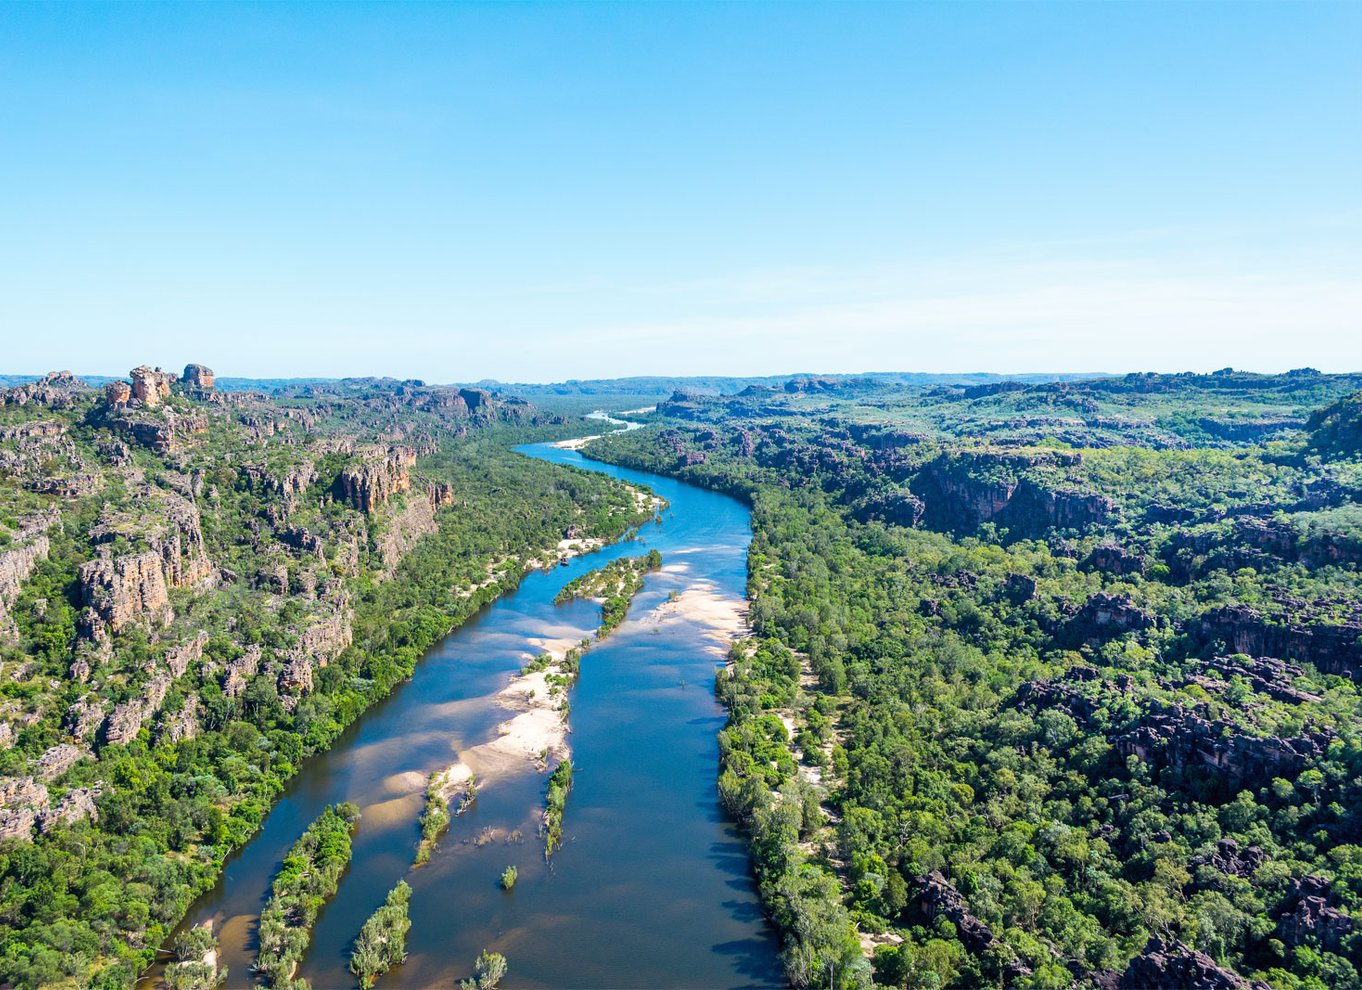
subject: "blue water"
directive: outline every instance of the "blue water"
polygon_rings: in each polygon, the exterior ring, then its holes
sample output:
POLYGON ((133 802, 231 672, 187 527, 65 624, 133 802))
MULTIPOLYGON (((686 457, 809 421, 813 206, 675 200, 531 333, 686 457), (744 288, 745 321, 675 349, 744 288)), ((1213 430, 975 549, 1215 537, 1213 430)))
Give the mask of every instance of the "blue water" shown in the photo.
POLYGON ((576 452, 533 444, 521 449, 526 455, 596 471, 647 486, 671 503, 660 524, 646 524, 638 537, 526 578, 519 589, 487 607, 431 651, 408 681, 368 712, 327 752, 307 761, 254 838, 228 864, 220 884, 194 907, 189 923, 213 922, 231 987, 249 987, 255 950, 255 922, 283 854, 327 803, 350 800, 362 808, 351 868, 318 923, 312 949, 298 972, 319 989, 355 985, 346 968, 350 942, 399 878, 413 885, 408 961, 381 980, 379 987, 448 987, 471 973, 472 962, 483 948, 503 953, 510 964, 504 987, 726 987, 783 985, 776 937, 762 915, 741 838, 718 807, 714 783, 722 712, 712 696, 713 673, 722 658, 701 624, 682 618, 648 621, 670 592, 702 587, 731 600, 743 599, 750 515, 738 501, 670 479, 589 461, 576 452), (531 766, 485 783, 472 810, 454 822, 426 867, 411 871, 426 776, 496 735, 496 725, 511 716, 492 697, 537 649, 534 638, 580 638, 596 627, 598 609, 588 601, 557 607, 551 601, 564 583, 614 557, 660 550, 666 568, 649 576, 623 627, 586 654, 572 700, 570 744, 577 773, 565 814, 565 844, 546 864, 536 830, 546 779, 531 766), (496 880, 507 865, 517 865, 520 879, 512 892, 501 891, 496 880))

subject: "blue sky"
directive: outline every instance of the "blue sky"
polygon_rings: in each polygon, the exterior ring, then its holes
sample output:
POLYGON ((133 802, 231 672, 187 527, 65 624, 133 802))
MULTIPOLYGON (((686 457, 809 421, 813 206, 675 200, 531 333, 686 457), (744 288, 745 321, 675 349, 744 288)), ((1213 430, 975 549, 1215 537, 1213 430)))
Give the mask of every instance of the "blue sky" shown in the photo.
POLYGON ((641 374, 926 371, 1362 368, 1362 3, 1011 4, 356 5, 0 5, 0 371, 121 373, 136 363, 206 362, 225 375, 389 374, 433 380, 537 380, 641 374))

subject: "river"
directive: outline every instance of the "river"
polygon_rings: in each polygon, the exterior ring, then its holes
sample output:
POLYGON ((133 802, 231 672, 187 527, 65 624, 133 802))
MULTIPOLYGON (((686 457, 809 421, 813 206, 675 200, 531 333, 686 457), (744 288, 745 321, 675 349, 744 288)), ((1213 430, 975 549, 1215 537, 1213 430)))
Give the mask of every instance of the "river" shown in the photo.
POLYGON ((715 626, 743 600, 750 514, 738 501, 664 477, 589 461, 577 452, 537 443, 519 449, 528 456, 596 471, 649 487, 670 503, 659 524, 646 524, 639 535, 547 571, 530 573, 517 590, 489 605, 431 650, 408 681, 358 719, 330 750, 306 761, 255 836, 227 863, 221 880, 191 911, 189 923, 213 922, 230 987, 250 987, 256 922, 284 853, 328 803, 351 800, 362 809, 350 868, 316 926, 313 946, 298 972, 318 989, 355 985, 347 970, 349 943, 399 878, 412 885, 407 961, 380 981, 379 987, 453 987, 484 948, 503 953, 510 964, 504 987, 726 987, 783 985, 776 936, 762 915, 741 836, 721 812, 716 795, 717 733, 725 717, 711 690, 723 652, 715 626), (623 626, 583 657, 579 684, 571 691, 570 742, 576 775, 565 813, 563 846, 546 865, 536 830, 546 779, 530 765, 486 778, 471 811, 454 821, 426 867, 411 870, 427 776, 496 736, 496 726, 511 715, 495 697, 523 662, 551 643, 575 642, 595 628, 598 610, 590 601, 553 606, 554 595, 569 580, 614 558, 659 549, 665 568, 649 575, 623 626), (508 864, 520 871, 514 891, 501 891, 496 880, 508 864))

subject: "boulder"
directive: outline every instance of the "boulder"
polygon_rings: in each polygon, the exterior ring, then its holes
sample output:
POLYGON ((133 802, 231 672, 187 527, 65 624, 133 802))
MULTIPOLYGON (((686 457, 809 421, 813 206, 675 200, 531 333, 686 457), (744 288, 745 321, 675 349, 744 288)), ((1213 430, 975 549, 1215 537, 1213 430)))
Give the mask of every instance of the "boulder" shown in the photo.
POLYGON ((105 387, 105 401, 108 408, 113 409, 121 409, 127 406, 133 396, 132 387, 127 381, 118 380, 108 383, 105 387))
POLYGON ((1130 961, 1118 984, 1119 990, 1271 990, 1266 983, 1250 980, 1233 971, 1220 967, 1208 956, 1177 941, 1166 942, 1158 937, 1152 937, 1141 953, 1130 961))

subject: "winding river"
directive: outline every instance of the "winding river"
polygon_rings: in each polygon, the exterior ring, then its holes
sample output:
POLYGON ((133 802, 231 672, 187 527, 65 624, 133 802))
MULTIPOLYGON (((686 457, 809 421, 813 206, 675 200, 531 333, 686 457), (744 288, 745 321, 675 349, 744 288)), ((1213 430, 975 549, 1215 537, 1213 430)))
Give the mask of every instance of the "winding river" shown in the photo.
POLYGON ((355 985, 346 967, 351 940, 394 883, 405 877, 413 888, 407 962, 381 980, 379 987, 453 987, 484 948, 504 953, 510 965, 504 987, 726 987, 783 985, 776 937, 762 915, 741 838, 718 806, 714 781, 722 711, 711 694, 714 672, 723 659, 724 624, 731 624, 743 598, 750 515, 738 501, 663 477, 589 461, 576 451, 540 444, 520 448, 526 455, 596 471, 647 486, 670 503, 660 523, 645 525, 639 536, 525 578, 519 589, 486 607, 425 656, 411 679, 363 715, 329 751, 307 761, 250 842, 228 862, 219 884, 193 907, 189 922, 214 924, 230 987, 250 987, 256 920, 285 852, 327 803, 350 800, 362 808, 351 867, 315 929, 314 942, 298 973, 319 989, 355 985), (477 803, 453 824, 426 867, 411 870, 427 776, 497 735, 497 725, 512 716, 495 697, 525 660, 551 645, 576 642, 595 628, 598 609, 590 601, 553 606, 553 598, 565 582, 616 557, 656 548, 663 554, 664 570, 650 574, 624 625, 583 657, 581 679, 571 693, 570 742, 577 773, 566 811, 564 846, 546 864, 536 830, 546 778, 527 762, 485 774, 477 803), (520 879, 512 892, 501 891, 496 880, 507 865, 516 865, 520 879))

